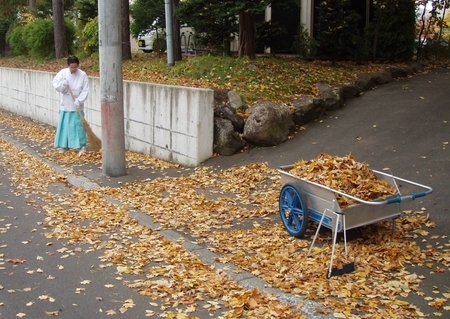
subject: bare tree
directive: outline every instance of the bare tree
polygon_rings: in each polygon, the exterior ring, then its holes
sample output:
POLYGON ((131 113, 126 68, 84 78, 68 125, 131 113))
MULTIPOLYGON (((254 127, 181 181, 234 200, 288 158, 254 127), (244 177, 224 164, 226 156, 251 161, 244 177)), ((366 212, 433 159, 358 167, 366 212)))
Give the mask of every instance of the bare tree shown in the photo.
POLYGON ((132 58, 131 50, 130 35, 130 17, 129 0, 122 0, 121 2, 122 26, 121 31, 122 29, 122 59, 125 60, 131 60, 132 58))
POLYGON ((66 38, 65 26, 64 19, 64 0, 52 0, 52 5, 54 25, 54 34, 55 54, 55 58, 58 59, 67 56, 68 48, 66 38))

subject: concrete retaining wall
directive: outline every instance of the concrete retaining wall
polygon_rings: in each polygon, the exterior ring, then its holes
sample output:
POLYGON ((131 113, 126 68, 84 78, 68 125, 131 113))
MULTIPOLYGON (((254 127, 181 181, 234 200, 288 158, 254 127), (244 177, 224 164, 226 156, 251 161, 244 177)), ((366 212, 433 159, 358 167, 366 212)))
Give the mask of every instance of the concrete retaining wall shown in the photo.
MULTIPOLYGON (((195 166, 212 156, 214 123, 213 118, 213 90, 154 84, 141 82, 123 81, 124 105, 125 145, 127 150, 145 154, 157 158, 187 166, 195 166)), ((8 68, 0 68, 0 108, 25 116, 56 127, 58 119, 59 103, 59 93, 51 86, 54 73, 8 68)), ((97 137, 101 137, 100 88, 100 79, 95 77, 89 77, 91 91, 85 105, 85 115, 97 137)))

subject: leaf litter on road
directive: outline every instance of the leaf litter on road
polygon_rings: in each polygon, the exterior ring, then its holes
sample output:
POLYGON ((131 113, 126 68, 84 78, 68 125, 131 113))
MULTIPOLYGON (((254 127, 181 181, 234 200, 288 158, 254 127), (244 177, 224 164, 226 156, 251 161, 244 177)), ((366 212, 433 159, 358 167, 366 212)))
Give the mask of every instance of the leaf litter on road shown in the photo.
MULTIPOLYGON (((428 229, 435 227, 426 210, 405 212, 396 222, 397 231, 392 235, 390 223, 381 223, 365 227, 363 236, 349 243, 350 254, 357 265, 356 272, 327 280, 324 276, 329 259, 331 236, 326 233, 320 236, 321 245, 315 248, 312 258, 305 255, 314 229, 309 229, 305 240, 291 238, 277 220, 277 201, 280 185, 278 172, 262 162, 224 170, 201 167, 184 176, 174 177, 165 176, 151 180, 125 184, 120 188, 106 188, 88 191, 71 187, 72 196, 49 196, 47 189, 50 184, 61 179, 48 167, 0 140, 3 152, 7 152, 9 170, 16 195, 26 195, 32 192, 41 196, 45 202, 47 237, 59 240, 63 239, 74 245, 87 244, 103 252, 100 262, 109 267, 116 265, 123 281, 132 288, 153 300, 168 314, 182 313, 189 315, 200 307, 227 318, 236 318, 240 316, 279 317, 303 317, 294 309, 259 291, 245 289, 225 274, 206 264, 178 244, 168 241, 157 232, 140 225, 128 216, 129 208, 137 209, 149 215, 165 229, 174 229, 192 236, 196 242, 204 244, 219 255, 218 263, 231 262, 286 292, 312 299, 331 309, 336 317, 354 318, 417 317, 425 316, 420 309, 404 300, 412 293, 429 299, 429 305, 439 312, 448 311, 449 292, 436 291, 435 295, 425 296, 421 290, 421 283, 427 279, 410 271, 411 267, 428 267, 434 271, 428 276, 436 276, 450 268, 449 240, 446 236, 428 239, 440 241, 420 249, 416 241, 427 239, 428 229), (104 195, 111 195, 123 202, 124 206, 113 205, 105 199, 104 195)), ((162 164, 151 169, 165 169, 172 166, 162 164)))

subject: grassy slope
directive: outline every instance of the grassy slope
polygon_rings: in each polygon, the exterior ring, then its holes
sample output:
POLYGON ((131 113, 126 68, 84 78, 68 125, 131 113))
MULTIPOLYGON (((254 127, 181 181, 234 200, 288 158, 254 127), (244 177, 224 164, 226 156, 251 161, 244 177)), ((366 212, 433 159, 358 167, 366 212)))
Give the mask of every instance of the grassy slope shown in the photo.
MULTIPOLYGON (((123 62, 123 79, 128 80, 198 87, 207 87, 222 90, 235 90, 242 96, 247 105, 251 105, 255 101, 260 99, 287 103, 297 96, 318 94, 313 84, 321 82, 333 85, 347 83, 355 79, 358 74, 375 72, 394 65, 392 64, 359 64, 352 62, 338 62, 334 64, 328 61, 307 61, 292 57, 260 57, 255 60, 241 59, 226 57, 203 56, 186 58, 179 62, 172 68, 168 68, 166 58, 153 54, 134 53, 132 60, 123 62)), ((19 57, 0 59, 0 66, 55 72, 66 66, 65 59, 46 61, 37 61, 31 58, 19 57)), ((83 58, 79 67, 91 76, 99 76, 99 68, 98 57, 83 58)))

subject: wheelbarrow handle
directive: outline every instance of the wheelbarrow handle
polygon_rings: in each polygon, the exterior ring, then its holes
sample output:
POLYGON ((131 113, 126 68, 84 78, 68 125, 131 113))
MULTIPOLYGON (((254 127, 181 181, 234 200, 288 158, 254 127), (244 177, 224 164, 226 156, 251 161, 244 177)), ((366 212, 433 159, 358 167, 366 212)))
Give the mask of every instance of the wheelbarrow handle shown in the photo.
POLYGON ((422 197, 427 195, 427 192, 417 192, 419 193, 414 193, 407 195, 403 196, 399 196, 399 195, 392 198, 389 198, 387 201, 386 199, 386 204, 400 203, 405 200, 414 200, 417 198, 422 197))

